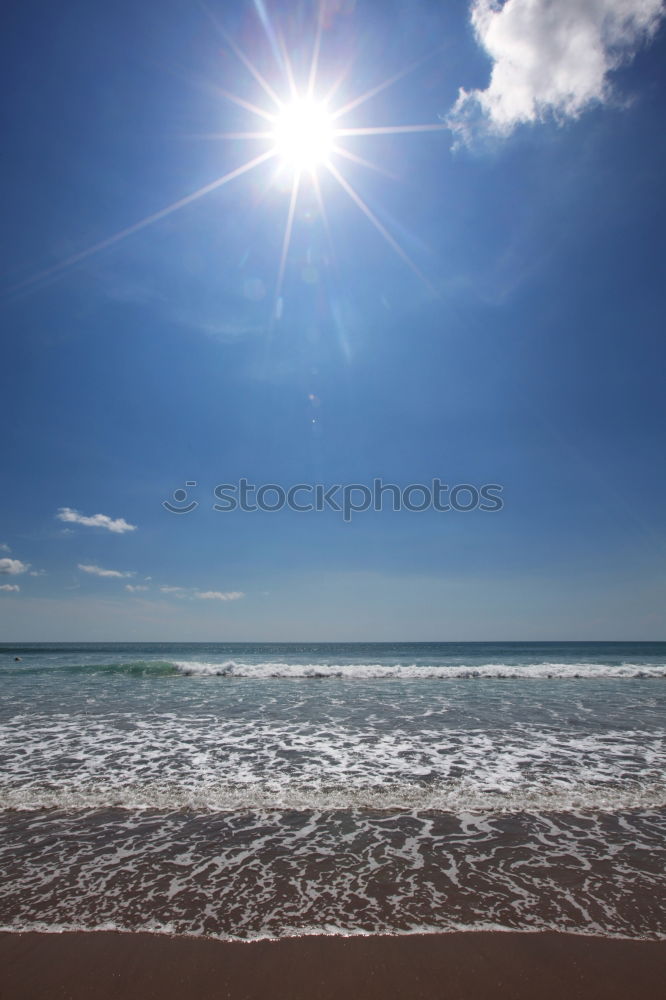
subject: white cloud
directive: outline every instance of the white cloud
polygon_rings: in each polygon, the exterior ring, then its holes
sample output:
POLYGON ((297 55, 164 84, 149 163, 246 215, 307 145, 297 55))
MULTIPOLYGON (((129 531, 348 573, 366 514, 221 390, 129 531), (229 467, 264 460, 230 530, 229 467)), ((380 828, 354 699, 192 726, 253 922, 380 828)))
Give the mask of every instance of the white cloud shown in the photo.
POLYGON ((99 513, 91 516, 86 516, 68 507, 64 507, 59 509, 56 517, 62 521, 70 523, 75 523, 86 526, 95 527, 101 527, 111 532, 121 534, 130 531, 136 530, 136 526, 129 523, 122 518, 114 519, 104 514, 99 513))
POLYGON ((126 590, 131 593, 142 592, 148 591, 150 587, 142 585, 138 585, 126 584, 125 587, 126 590))
POLYGON ((552 115, 558 118, 577 117, 591 102, 607 100, 610 92, 608 76, 611 71, 632 59, 641 44, 653 36, 666 12, 664 0, 505 0, 472 0, 471 20, 479 44, 487 51, 493 62, 490 82, 484 90, 461 91, 448 120, 449 126, 465 140, 481 127, 505 136, 519 124, 536 122, 552 115))
POLYGON ((208 591, 204 592, 199 592, 196 596, 201 599, 210 600, 231 601, 240 599, 245 596, 243 592, 229 592, 208 591))
POLYGON ((17 559, 5 557, 0 559, 0 574, 7 575, 17 575, 25 572, 29 569, 29 565, 17 559))
POLYGON ((6 584, 2 584, 4 585, 0 585, 0 591, 15 592, 20 592, 20 586, 16 585, 6 584))
POLYGON ((107 578, 127 578, 133 576, 134 572, 126 572, 109 569, 105 569, 93 564, 78 564, 78 569, 89 574, 107 578))
POLYGON ((0 551, 9 552, 11 551, 11 549, 8 545, 4 543, 0 543, 0 551))
POLYGON ((207 600, 232 601, 243 598, 246 595, 242 592, 197 591, 195 588, 189 588, 178 586, 161 585, 159 589, 161 593, 174 595, 179 598, 195 598, 207 600))
POLYGON ((41 576, 46 575, 46 570, 44 569, 39 569, 37 570, 31 570, 29 574, 30 576, 37 577, 41 576))

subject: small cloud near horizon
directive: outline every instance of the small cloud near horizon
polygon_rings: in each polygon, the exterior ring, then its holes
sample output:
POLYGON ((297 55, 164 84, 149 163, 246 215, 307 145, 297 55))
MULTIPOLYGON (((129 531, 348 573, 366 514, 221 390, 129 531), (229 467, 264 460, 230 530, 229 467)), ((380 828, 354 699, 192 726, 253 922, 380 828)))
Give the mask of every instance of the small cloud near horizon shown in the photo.
POLYGON ((90 527, 101 527, 113 533, 121 534, 127 532, 136 530, 137 526, 130 524, 123 518, 112 518, 107 515, 99 513, 94 515, 88 516, 84 515, 73 509, 68 507, 64 507, 59 509, 56 517, 63 522, 74 523, 90 527))
POLYGON ((19 592, 21 588, 19 585, 6 584, 2 584, 0 587, 0 591, 11 592, 19 592))
POLYGON ((229 592, 207 591, 205 592, 199 592, 196 594, 197 598, 207 600, 212 600, 231 601, 241 599, 246 595, 242 592, 229 592))
POLYGON ((142 592, 148 591, 150 588, 144 585, 138 585, 126 584, 125 587, 126 590, 131 593, 142 592))
POLYGON ((0 574, 7 575, 17 575, 28 571, 30 564, 28 563, 24 563, 20 560, 7 557, 0 559, 0 574))
POLYGON ((86 573, 97 576, 107 578, 126 578, 134 576, 134 573, 129 571, 121 571, 110 569, 106 569, 93 564, 77 564, 78 569, 86 573))

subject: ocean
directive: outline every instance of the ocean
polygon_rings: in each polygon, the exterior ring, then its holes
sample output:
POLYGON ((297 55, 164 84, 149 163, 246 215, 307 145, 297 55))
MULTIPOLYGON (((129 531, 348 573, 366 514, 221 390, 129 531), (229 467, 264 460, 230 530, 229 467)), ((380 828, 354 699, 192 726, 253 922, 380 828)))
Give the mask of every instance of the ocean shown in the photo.
POLYGON ((666 643, 157 644, 42 644, 0 645, 0 930, 118 929, 244 940, 314 934, 399 934, 461 930, 556 930, 625 938, 666 938, 666 643))

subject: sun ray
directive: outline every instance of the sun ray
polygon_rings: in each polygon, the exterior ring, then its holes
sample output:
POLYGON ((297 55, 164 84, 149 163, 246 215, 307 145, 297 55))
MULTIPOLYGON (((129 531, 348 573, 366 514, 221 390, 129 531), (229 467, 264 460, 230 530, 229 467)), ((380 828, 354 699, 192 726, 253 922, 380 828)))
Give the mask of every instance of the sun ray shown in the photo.
POLYGON ((395 74, 387 78, 382 82, 347 103, 333 113, 332 118, 336 119, 346 114, 375 96, 412 72, 434 55, 434 51, 420 58, 395 74))
POLYGON ((295 171, 292 186, 290 201, 281 254, 275 296, 275 303, 273 313, 273 319, 277 318, 276 315, 278 306, 281 296, 288 253, 291 241, 295 211, 300 185, 301 176, 300 171, 295 171))
POLYGON ((298 89, 295 80, 291 63, 284 38, 281 32, 278 32, 278 42, 285 74, 288 83, 291 99, 294 100, 298 98, 298 89))
POLYGON ((219 33, 245 67, 259 84, 267 95, 275 104, 279 110, 282 106, 282 102, 275 91, 243 51, 221 25, 216 17, 206 6, 202 4, 203 8, 219 33))
POLYGON ((45 269, 11 288, 5 290, 5 295, 17 292, 33 285, 39 281, 56 275, 69 267, 81 262, 181 209, 251 170, 275 156, 275 151, 271 149, 206 185, 167 206, 78 253, 72 255, 49 268, 45 269))
POLYGON ((367 205, 360 196, 333 164, 329 162, 327 168, 357 206, 371 222, 391 247, 400 257, 426 285, 432 292, 436 291, 432 285, 418 267, 367 205))
POLYGON ((426 132, 436 132, 445 130, 449 127, 445 124, 417 124, 413 125, 363 127, 355 128, 336 128, 333 134, 337 137, 363 136, 380 135, 403 134, 426 132))
POLYGON ((209 133, 192 133, 185 135, 181 135, 180 138, 196 140, 253 140, 262 139, 266 140, 271 138, 275 133, 269 129, 264 131, 247 131, 231 132, 209 133))
POLYGON ((326 92, 323 101, 325 105, 329 105, 347 77, 350 71, 353 61, 352 57, 348 57, 345 64, 340 70, 326 92))
POLYGON ((274 56, 277 66, 281 68, 281 58, 275 32, 271 24, 270 19, 266 10, 263 0, 254 0, 254 7, 258 18, 262 26, 274 56))
POLYGON ((307 88, 308 99, 313 100, 316 79, 317 75, 323 27, 323 13, 324 7, 323 0, 320 1, 318 5, 317 24, 307 88))
POLYGON ((364 158, 342 146, 334 145, 331 151, 359 165, 363 166, 388 177, 393 180, 398 180, 398 176, 378 164, 364 158))
POLYGON ((270 122, 274 122, 276 116, 262 108, 230 92, 223 89, 218 89, 218 93, 227 99, 238 105, 270 122))
POLYGON ((316 202, 321 215, 329 246, 332 257, 334 257, 334 248, 330 226, 321 189, 318 171, 314 167, 311 171, 311 179, 315 195, 316 202))

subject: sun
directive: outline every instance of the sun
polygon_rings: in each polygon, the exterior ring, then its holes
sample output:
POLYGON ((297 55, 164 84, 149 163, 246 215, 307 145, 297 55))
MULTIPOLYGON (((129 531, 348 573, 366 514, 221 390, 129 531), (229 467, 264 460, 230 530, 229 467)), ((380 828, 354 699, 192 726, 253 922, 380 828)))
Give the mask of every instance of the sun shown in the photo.
POLYGON ((374 136, 439 132, 449 127, 441 121, 418 124, 346 126, 344 118, 423 63, 426 57, 385 79, 341 106, 329 107, 336 89, 344 80, 344 71, 333 85, 326 88, 326 101, 318 97, 319 56, 326 19, 326 0, 316 0, 316 29, 308 78, 296 81, 292 60, 283 40, 263 13, 261 21, 278 63, 277 90, 259 71, 253 62, 215 20, 218 31, 263 92, 262 104, 253 103, 240 95, 218 88, 220 95, 263 122, 259 129, 206 134, 203 138, 265 144, 263 150, 223 175, 119 231, 43 270, 5 291, 17 291, 56 274, 96 253, 104 250, 182 209, 201 198, 272 160, 280 165, 273 180, 285 170, 291 173, 291 190, 274 290, 271 324, 281 314, 282 288, 300 191, 308 184, 313 189, 321 218, 330 240, 331 236, 319 177, 331 176, 391 248, 430 290, 436 291, 431 283, 345 175, 344 162, 386 173, 384 168, 347 147, 347 138, 371 143, 374 136), (281 83, 289 85, 281 95, 281 83))
POLYGON ((275 151, 285 164, 299 171, 316 168, 327 163, 334 147, 335 130, 332 118, 324 105, 309 98, 296 98, 290 103, 282 107, 276 118, 272 135, 275 151))

